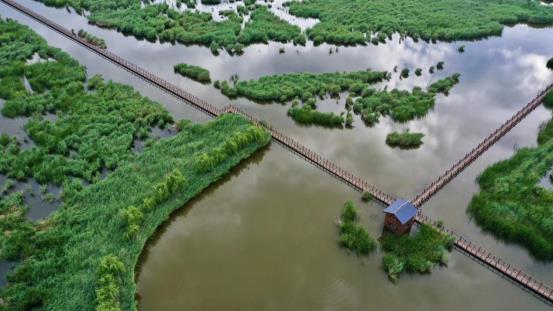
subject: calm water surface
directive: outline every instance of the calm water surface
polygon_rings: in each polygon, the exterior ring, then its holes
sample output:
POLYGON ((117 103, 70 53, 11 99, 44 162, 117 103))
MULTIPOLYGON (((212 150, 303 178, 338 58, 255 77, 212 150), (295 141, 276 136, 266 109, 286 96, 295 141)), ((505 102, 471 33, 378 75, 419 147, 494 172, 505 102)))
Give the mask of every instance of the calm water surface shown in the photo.
MULTIPOLYGON (((329 45, 299 47, 276 43, 248 47, 243 56, 233 57, 224 53, 216 57, 207 48, 145 42, 111 31, 88 25, 83 17, 43 6, 30 0, 19 1, 70 28, 86 30, 105 39, 110 50, 146 68, 219 107, 232 103, 271 123, 282 131, 391 194, 409 198, 413 196, 527 102, 553 79, 553 74, 545 68, 545 62, 553 53, 553 28, 535 29, 524 26, 505 28, 504 35, 477 42, 468 42, 429 44, 396 38, 387 45, 340 48, 331 54, 329 45), (436 80, 457 72, 461 72, 461 81, 448 96, 439 96, 434 110, 422 119, 399 125, 385 118, 374 128, 366 128, 356 115, 353 130, 335 130, 298 126, 286 116, 287 106, 276 104, 259 105, 245 99, 229 100, 210 85, 203 85, 173 74, 173 65, 181 62, 196 64, 211 70, 212 79, 227 79, 234 73, 247 80, 269 74, 306 71, 319 72, 370 69, 391 71, 394 67, 423 68, 423 76, 400 80, 396 73, 387 86, 401 88, 424 87, 436 80), (419 150, 404 151, 388 148, 384 137, 391 131, 405 129, 425 133, 424 144, 419 150), (430 76, 426 69, 440 61, 445 61, 445 70, 430 76), (462 55, 456 51, 461 44, 467 47, 462 55), (278 54, 281 46, 287 53, 278 54)), ((380 252, 363 260, 347 254, 337 246, 335 221, 345 200, 358 198, 359 194, 274 144, 267 151, 241 166, 233 175, 184 208, 162 229, 149 246, 137 275, 140 310, 361 310, 385 306, 387 310, 413 309, 418 310, 546 310, 548 306, 460 253, 452 253, 449 268, 438 268, 429 276, 403 276, 397 285, 390 283, 382 270, 380 252)), ((488 165, 512 155, 516 148, 534 145, 539 125, 552 115, 549 111, 539 108, 426 205, 425 212, 436 219, 443 219, 446 225, 549 284, 553 284, 553 265, 536 262, 520 247, 503 243, 482 232, 466 215, 466 206, 476 191, 475 178, 488 165)), ((26 17, 0 4, 1 15, 19 20, 47 38, 50 44, 62 48, 87 66, 90 74, 100 73, 106 78, 132 85, 142 93, 164 104, 176 119, 187 118, 202 122, 209 119, 188 106, 26 17)), ((362 208, 362 220, 373 235, 378 236, 382 229, 382 206, 359 203, 362 208)), ((22 135, 23 120, 0 119, 0 131, 22 135)), ((344 111, 343 100, 327 100, 320 104, 321 111, 344 111)))

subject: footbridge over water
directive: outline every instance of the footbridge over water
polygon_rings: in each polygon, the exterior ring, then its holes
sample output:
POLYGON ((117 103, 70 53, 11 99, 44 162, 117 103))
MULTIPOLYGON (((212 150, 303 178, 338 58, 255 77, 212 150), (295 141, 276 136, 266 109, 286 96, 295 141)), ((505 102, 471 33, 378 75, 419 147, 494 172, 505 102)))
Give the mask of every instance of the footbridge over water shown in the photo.
MULTIPOLYGON (((2 2, 40 22, 61 34, 125 69, 135 75, 180 99, 212 117, 216 117, 224 113, 238 113, 249 119, 255 124, 266 129, 271 133, 273 140, 350 186, 359 191, 371 193, 374 198, 387 205, 395 201, 395 197, 386 193, 371 185, 367 182, 328 160, 291 138, 274 129, 265 122, 257 119, 233 106, 228 106, 222 109, 212 105, 181 89, 175 85, 109 51, 91 44, 64 27, 54 22, 13 0, 0 0, 2 2)), ((419 208, 415 221, 420 224, 428 224, 441 231, 455 237, 454 245, 457 249, 473 258, 487 267, 501 274, 548 303, 553 303, 553 289, 499 258, 493 255, 488 251, 472 243, 422 214, 420 207, 469 165, 517 124, 541 103, 547 93, 553 89, 553 85, 549 85, 543 92, 505 123, 445 173, 412 200, 413 204, 419 208)))

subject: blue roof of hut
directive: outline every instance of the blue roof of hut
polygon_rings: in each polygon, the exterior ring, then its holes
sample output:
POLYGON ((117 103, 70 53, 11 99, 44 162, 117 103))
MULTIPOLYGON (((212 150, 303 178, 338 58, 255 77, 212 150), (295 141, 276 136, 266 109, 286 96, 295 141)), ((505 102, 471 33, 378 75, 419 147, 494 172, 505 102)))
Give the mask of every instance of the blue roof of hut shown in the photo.
POLYGON ((398 199, 395 201, 384 210, 385 213, 393 214, 403 225, 416 216, 417 208, 410 202, 403 199, 398 199))

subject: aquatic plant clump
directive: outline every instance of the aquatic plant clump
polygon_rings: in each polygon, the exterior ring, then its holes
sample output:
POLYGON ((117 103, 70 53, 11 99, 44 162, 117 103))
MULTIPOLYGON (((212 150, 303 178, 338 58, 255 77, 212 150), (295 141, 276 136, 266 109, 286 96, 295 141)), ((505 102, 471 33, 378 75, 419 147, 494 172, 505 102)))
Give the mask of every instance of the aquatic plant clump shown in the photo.
POLYGON ((537 259, 549 261, 553 260, 553 191, 540 185, 540 180, 549 173, 553 164, 553 121, 549 120, 541 129, 538 135, 538 146, 534 148, 525 148, 518 150, 514 156, 509 159, 496 163, 485 170, 477 179, 481 191, 473 197, 468 207, 468 212, 476 221, 479 226, 503 240, 519 244, 524 247, 537 259))
POLYGON ((353 110, 356 114, 360 114, 363 121, 369 126, 377 124, 381 116, 390 116, 394 121, 403 122, 422 117, 426 115, 430 109, 434 107, 437 93, 441 93, 448 94, 452 87, 459 82, 460 74, 455 74, 449 77, 436 81, 429 86, 427 92, 418 87, 413 88, 411 92, 404 90, 400 90, 394 89, 390 91, 384 90, 379 91, 375 90, 369 90, 356 100, 353 106, 353 110))
POLYGON ((364 44, 376 38, 377 42, 396 33, 417 39, 430 40, 446 40, 477 39, 493 35, 500 35, 504 26, 519 23, 525 23, 537 25, 548 25, 553 24, 553 9, 548 6, 541 5, 540 1, 528 0, 466 0, 462 1, 450 0, 439 1, 425 0, 374 0, 370 1, 362 0, 306 0, 290 2, 289 7, 291 15, 307 18, 318 18, 320 22, 307 31, 307 36, 317 44, 324 42, 343 45, 364 44))
POLYGON ((415 133, 405 132, 401 133, 397 132, 392 132, 387 135, 386 140, 386 144, 391 147, 395 148, 397 147, 401 149, 412 149, 420 147, 423 144, 422 139, 425 135, 421 133, 415 133))
POLYGON ((347 201, 345 204, 340 217, 339 226, 340 231, 339 244, 343 247, 359 255, 368 255, 376 249, 376 242, 361 225, 358 224, 358 212, 353 202, 347 201))
POLYGON ((439 264, 446 265, 448 258, 448 253, 452 249, 454 241, 454 237, 446 235, 427 225, 422 224, 416 232, 411 235, 403 235, 399 236, 389 232, 385 231, 379 240, 382 248, 385 254, 383 258, 383 264, 385 270, 392 281, 397 281, 403 272, 418 273, 429 273, 433 267, 439 264))
POLYGON ((95 36, 89 33, 82 29, 80 29, 77 33, 78 36, 84 39, 89 43, 90 43, 98 47, 105 49, 107 48, 107 46, 104 39, 95 36))
POLYGON ((210 74, 208 70, 199 66, 196 66, 182 63, 174 66, 174 71, 184 76, 192 79, 199 82, 206 83, 207 83, 211 82, 210 74))
POLYGON ((340 92, 351 91, 356 93, 360 92, 369 84, 374 84, 389 79, 389 75, 387 72, 371 71, 343 72, 315 74, 313 73, 293 73, 277 75, 264 76, 256 80, 238 81, 233 88, 235 96, 242 96, 253 100, 262 101, 272 101, 284 103, 296 99, 300 99, 306 101, 317 96, 326 96, 324 95, 338 96, 340 92))

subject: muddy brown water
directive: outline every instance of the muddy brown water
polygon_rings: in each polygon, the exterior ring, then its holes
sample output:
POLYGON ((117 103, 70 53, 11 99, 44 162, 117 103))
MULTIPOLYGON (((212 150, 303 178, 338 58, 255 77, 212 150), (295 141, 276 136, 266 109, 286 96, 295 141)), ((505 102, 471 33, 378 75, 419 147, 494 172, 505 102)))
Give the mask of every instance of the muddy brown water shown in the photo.
MULTIPOLYGON (((177 84, 195 95, 221 108, 231 102, 259 118, 268 120, 275 127, 389 193, 408 198, 413 196, 524 105, 553 79, 553 73, 545 68, 545 62, 553 54, 553 28, 534 29, 523 25, 506 28, 502 36, 474 42, 430 44, 397 38, 385 45, 341 48, 329 55, 329 45, 298 47, 277 43, 247 47, 243 56, 213 56, 207 48, 140 41, 113 31, 88 25, 85 18, 28 0, 19 1, 69 28, 82 29, 105 39, 110 50, 177 84), (400 88, 424 87, 433 81, 456 72, 461 72, 461 81, 448 96, 439 96, 435 109, 424 118, 400 124, 384 119, 373 128, 366 128, 356 115, 353 130, 338 130, 299 126, 286 116, 287 106, 276 104, 257 104, 245 99, 229 100, 210 85, 200 84, 174 74, 172 67, 181 61, 209 68, 213 79, 228 79, 234 73, 247 80, 269 74, 306 71, 319 72, 367 69, 392 71, 394 66, 423 69, 423 76, 400 80, 397 73, 387 85, 400 88), (402 151, 385 146, 385 136, 391 131, 405 129, 425 133, 424 144, 419 150, 402 151), (426 69, 440 61, 445 61, 445 70, 429 75, 426 69), (465 53, 457 53, 459 45, 466 45, 465 53), (284 47, 286 52, 279 55, 279 47, 284 47)), ((438 268, 430 275, 404 275, 396 285, 390 283, 382 269, 380 251, 363 260, 348 254, 337 246, 335 221, 345 200, 352 199, 361 207, 363 224, 376 237, 382 230, 382 205, 361 203, 356 192, 274 143, 267 151, 245 164, 234 174, 179 211, 161 230, 148 246, 137 274, 140 310, 363 310, 377 308, 388 310, 412 309, 417 310, 547 310, 549 306, 458 252, 452 252, 448 268, 438 268)), ((547 109, 539 108, 427 204, 423 210, 431 217, 444 220, 446 225, 546 283, 553 284, 553 264, 536 262, 522 247, 504 243, 481 231, 466 214, 466 206, 477 189, 474 179, 486 166, 512 155, 516 148, 534 145, 539 125, 552 115, 547 109)), ((90 74, 100 74, 109 79, 132 85, 143 94, 162 103, 176 119, 185 118, 204 123, 208 117, 29 18, 0 3, 0 14, 30 26, 53 45, 64 49, 88 68, 90 74)), ((0 131, 22 136, 24 120, 8 120, 0 117, 0 131)), ((320 110, 342 112, 345 106, 342 100, 328 99, 319 104, 320 110)))

